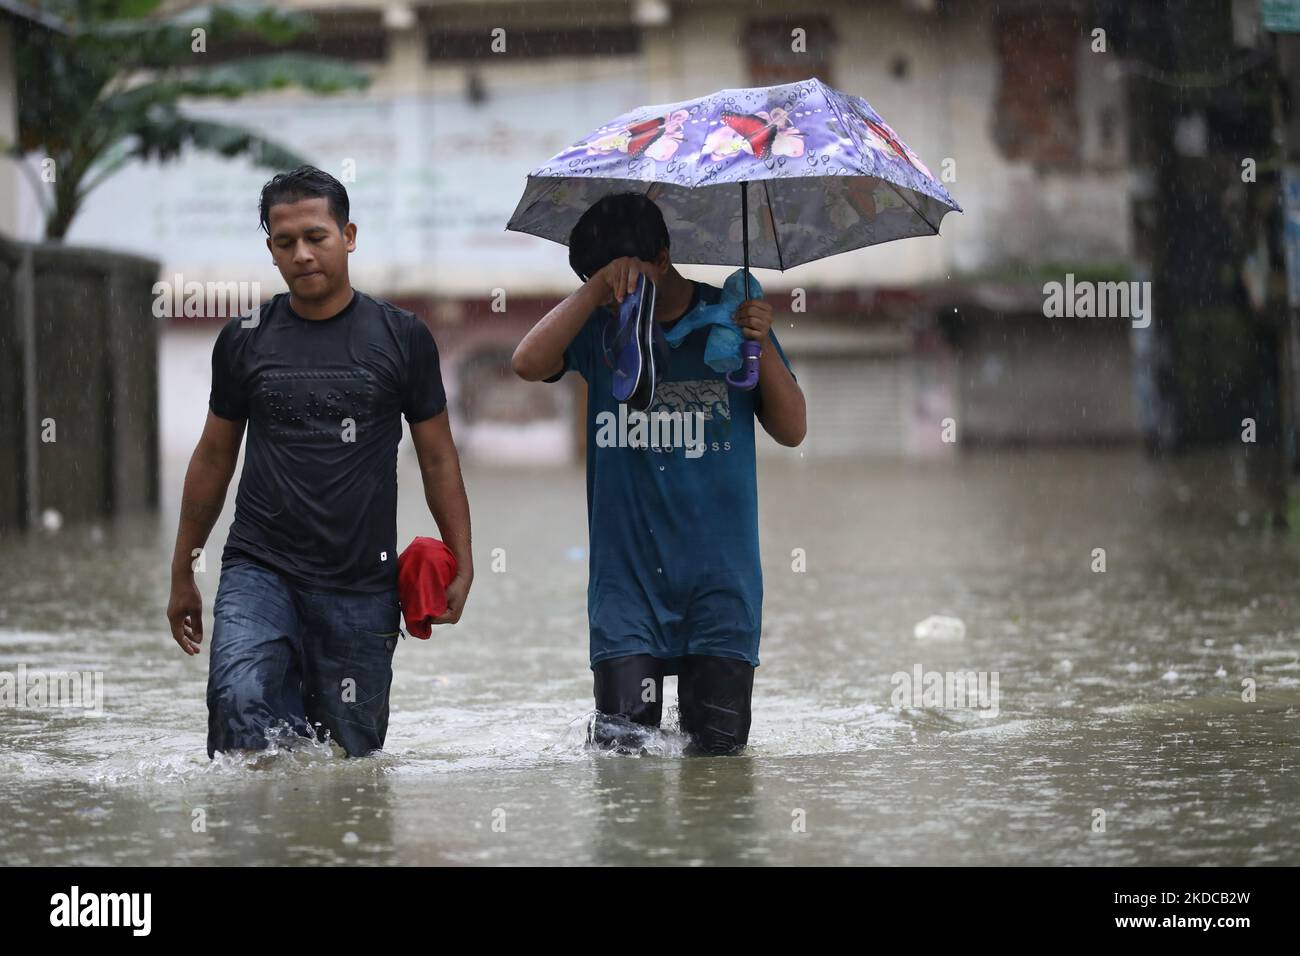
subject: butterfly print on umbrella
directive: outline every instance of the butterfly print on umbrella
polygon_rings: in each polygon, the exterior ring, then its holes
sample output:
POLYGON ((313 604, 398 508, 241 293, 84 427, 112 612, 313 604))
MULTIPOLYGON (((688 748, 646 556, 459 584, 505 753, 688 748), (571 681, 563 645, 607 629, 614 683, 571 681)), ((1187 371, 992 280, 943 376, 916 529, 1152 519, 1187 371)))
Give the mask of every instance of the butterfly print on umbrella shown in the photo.
POLYGON ((616 129, 585 144, 588 154, 602 154, 612 152, 626 152, 630 159, 638 159, 644 156, 661 162, 670 159, 676 152, 684 137, 684 124, 689 114, 684 110, 679 110, 660 117, 656 117, 616 129))
POLYGON ((803 134, 790 124, 789 115, 784 109, 778 107, 771 110, 749 114, 726 110, 721 113, 722 124, 706 138, 703 149, 716 162, 746 151, 755 159, 766 160, 773 155, 796 157, 803 155, 804 149, 803 134))

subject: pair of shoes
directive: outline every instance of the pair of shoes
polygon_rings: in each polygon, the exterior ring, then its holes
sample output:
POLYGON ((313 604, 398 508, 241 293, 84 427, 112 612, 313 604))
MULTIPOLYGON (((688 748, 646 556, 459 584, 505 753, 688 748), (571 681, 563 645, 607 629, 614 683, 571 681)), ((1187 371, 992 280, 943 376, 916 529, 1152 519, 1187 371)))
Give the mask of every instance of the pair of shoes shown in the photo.
POLYGON ((645 411, 652 405, 665 353, 661 342, 657 340, 653 315, 655 302, 655 284, 643 273, 638 276, 636 289, 625 297, 619 310, 613 348, 613 395, 616 401, 627 403, 634 410, 645 411))

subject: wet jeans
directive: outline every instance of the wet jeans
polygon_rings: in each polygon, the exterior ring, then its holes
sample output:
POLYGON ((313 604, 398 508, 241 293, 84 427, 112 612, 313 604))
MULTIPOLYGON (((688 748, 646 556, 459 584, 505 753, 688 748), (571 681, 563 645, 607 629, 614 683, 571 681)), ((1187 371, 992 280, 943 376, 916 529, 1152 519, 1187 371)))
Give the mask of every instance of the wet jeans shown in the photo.
POLYGON ((693 753, 712 755, 738 754, 747 744, 751 721, 751 703, 755 667, 746 661, 703 655, 691 655, 665 660, 641 653, 603 660, 593 665, 594 693, 597 715, 591 730, 592 743, 607 749, 637 749, 624 741, 637 739, 634 725, 658 727, 662 717, 663 678, 668 674, 678 674, 678 700, 681 730, 691 738, 693 753))
POLYGON ((351 756, 361 756, 382 748, 388 724, 392 658, 399 635, 400 611, 397 592, 351 593, 300 588, 264 566, 248 561, 224 562, 214 606, 207 699, 209 713, 208 754, 234 749, 266 749, 269 737, 286 727, 294 734, 336 741, 351 756))

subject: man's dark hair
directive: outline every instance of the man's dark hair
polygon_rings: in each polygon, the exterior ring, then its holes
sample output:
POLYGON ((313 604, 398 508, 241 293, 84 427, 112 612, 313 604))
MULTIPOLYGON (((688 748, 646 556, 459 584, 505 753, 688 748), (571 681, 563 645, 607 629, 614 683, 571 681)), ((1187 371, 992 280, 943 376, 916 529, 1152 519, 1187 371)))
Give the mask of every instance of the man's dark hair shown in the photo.
POLYGON ((260 198, 260 226, 269 236, 269 210, 273 205, 320 197, 327 198, 331 217, 335 220, 341 233, 349 220, 350 206, 346 189, 337 179, 328 173, 315 167, 304 165, 285 173, 277 174, 263 186, 260 198))
POLYGON ((628 192, 608 195, 595 202, 578 220, 569 235, 569 262, 575 272, 584 282, 614 259, 629 256, 648 261, 654 261, 661 252, 669 247, 669 235, 662 213, 657 205, 643 194, 628 192))

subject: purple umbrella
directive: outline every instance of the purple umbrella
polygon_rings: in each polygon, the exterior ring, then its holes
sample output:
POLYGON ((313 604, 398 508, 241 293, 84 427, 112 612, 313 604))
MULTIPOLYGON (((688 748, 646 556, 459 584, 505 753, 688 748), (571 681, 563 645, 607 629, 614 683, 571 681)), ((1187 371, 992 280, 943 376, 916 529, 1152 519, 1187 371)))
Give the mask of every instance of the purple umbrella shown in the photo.
MULTIPOLYGON (((944 214, 961 208, 923 163, 864 99, 840 92, 814 78, 802 82, 763 88, 723 90, 700 99, 638 108, 602 126, 529 174, 526 189, 506 228, 565 243, 575 222, 593 203, 609 193, 641 191, 661 208, 671 236, 675 262, 743 266, 747 298, 750 266, 783 269, 850 250, 912 236, 937 234, 944 214)), ((741 370, 726 377, 735 388, 752 388, 757 384, 759 343, 745 340, 741 370)))

